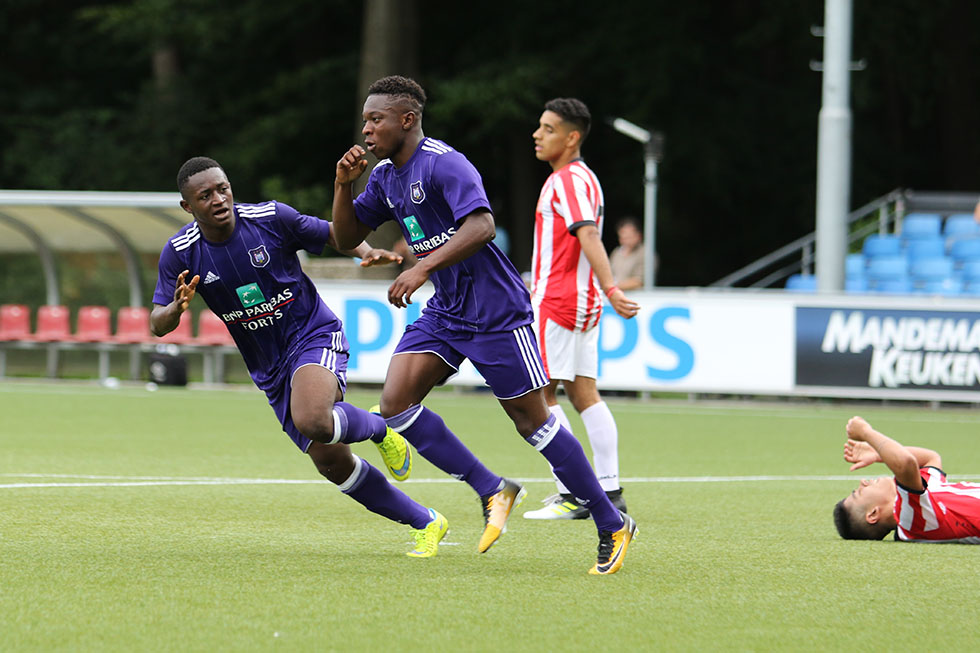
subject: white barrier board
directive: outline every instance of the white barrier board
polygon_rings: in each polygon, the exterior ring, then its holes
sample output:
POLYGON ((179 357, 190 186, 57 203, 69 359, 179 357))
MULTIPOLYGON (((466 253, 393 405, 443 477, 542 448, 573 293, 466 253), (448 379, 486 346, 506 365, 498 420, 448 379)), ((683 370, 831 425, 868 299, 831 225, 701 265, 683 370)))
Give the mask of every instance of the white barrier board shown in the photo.
MULTIPOLYGON (((600 324, 599 387, 607 389, 693 393, 800 395, 980 401, 980 303, 965 299, 803 294, 778 291, 667 289, 630 294, 642 307, 636 319, 623 320, 607 306, 600 324)), ((383 382, 392 351, 406 325, 417 318, 432 289, 427 283, 416 295, 413 306, 398 310, 386 302, 387 282, 336 283, 320 279, 316 284, 322 297, 344 322, 350 346, 349 380, 353 382, 383 382)), ((482 386, 482 377, 467 362, 452 383, 482 386)))

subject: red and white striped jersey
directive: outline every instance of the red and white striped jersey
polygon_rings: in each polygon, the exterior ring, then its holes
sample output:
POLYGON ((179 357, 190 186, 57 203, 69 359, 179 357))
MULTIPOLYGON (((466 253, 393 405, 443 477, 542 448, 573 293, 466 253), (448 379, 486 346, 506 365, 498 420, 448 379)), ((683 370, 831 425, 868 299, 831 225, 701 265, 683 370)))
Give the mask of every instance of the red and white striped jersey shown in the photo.
POLYGON ((547 318, 568 329, 578 332, 589 330, 598 324, 602 308, 602 290, 574 232, 584 224, 594 224, 601 233, 604 213, 604 201, 601 186, 593 171, 580 159, 576 159, 550 175, 541 190, 536 210, 531 292, 533 305, 541 325, 547 318))
POLYGON ((923 493, 907 489, 896 482, 897 494, 894 510, 895 517, 898 523, 897 530, 898 540, 910 541, 954 542, 980 544, 980 483, 948 483, 944 471, 934 467, 925 467, 919 470, 926 488, 923 493))

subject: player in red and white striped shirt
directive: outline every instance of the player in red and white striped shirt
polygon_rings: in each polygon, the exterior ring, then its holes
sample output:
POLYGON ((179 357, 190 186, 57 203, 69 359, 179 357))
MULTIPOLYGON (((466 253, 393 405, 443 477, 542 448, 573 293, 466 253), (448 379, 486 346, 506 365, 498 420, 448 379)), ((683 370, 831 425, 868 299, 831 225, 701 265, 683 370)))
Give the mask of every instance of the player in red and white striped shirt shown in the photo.
MULTIPOLYGON (((595 471, 601 485, 618 509, 626 511, 619 482, 617 432, 615 420, 596 388, 598 340, 598 328, 604 293, 616 311, 624 318, 632 318, 640 308, 616 287, 601 237, 604 209, 603 193, 597 177, 581 158, 581 146, 589 131, 591 116, 585 104, 574 98, 559 98, 547 102, 534 136, 536 158, 549 163, 553 170, 542 188, 536 209, 531 294, 538 345, 551 384, 545 387, 545 397, 550 409, 569 431, 571 426, 556 398, 557 384, 562 382, 572 404, 583 419, 593 452, 595 471)), ((580 507, 566 487, 556 479, 559 494, 545 500, 545 508, 524 513, 529 519, 583 519, 589 516, 588 510, 580 507)))
POLYGON ((939 454, 929 449, 905 446, 873 429, 862 417, 854 417, 847 424, 848 439, 845 445, 844 457, 853 471, 877 462, 884 462, 896 476, 862 480, 858 488, 835 506, 834 517, 838 532, 846 539, 881 539, 894 530, 898 540, 909 541, 954 542, 980 544, 980 483, 949 483, 941 468, 942 462, 939 454))

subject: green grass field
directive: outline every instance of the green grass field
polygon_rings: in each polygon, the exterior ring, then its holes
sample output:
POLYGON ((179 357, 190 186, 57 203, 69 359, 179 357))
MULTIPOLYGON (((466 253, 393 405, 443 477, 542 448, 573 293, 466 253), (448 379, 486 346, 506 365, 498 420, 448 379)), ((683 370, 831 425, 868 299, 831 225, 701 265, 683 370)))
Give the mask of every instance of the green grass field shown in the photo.
MULTIPOLYGON (((938 449, 952 478, 980 478, 980 414, 962 407, 934 410, 921 406, 608 400, 619 423, 621 467, 628 504, 641 529, 622 571, 611 577, 589 577, 597 540, 591 521, 533 522, 514 515, 507 535, 485 556, 475 553, 483 519, 474 493, 417 458, 413 479, 400 487, 447 516, 452 528, 437 558, 408 559, 409 530, 368 513, 316 475, 311 464, 281 432, 262 395, 254 390, 103 388, 94 385, 6 382, 0 389, 0 651, 361 651, 394 650, 474 651, 719 650, 976 650, 980 642, 976 624, 978 547, 841 541, 832 527, 831 507, 857 484, 841 458, 844 423, 857 412, 900 441, 938 449)), ((494 471, 527 481, 529 495, 519 514, 553 491, 545 462, 515 434, 494 400, 488 394, 443 392, 427 401, 494 471)), ((347 398, 364 407, 376 401, 377 391, 358 390, 347 398)), ((375 447, 361 444, 354 450, 377 465, 375 447)))

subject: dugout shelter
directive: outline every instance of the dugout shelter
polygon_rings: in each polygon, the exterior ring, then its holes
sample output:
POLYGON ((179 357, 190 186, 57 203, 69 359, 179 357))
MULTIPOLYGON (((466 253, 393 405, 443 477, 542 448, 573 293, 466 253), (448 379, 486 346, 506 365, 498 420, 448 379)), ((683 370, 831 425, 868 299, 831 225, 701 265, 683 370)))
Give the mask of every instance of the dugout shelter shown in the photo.
MULTIPOLYGON (((128 308, 145 310, 151 298, 145 297, 144 282, 146 273, 140 259, 148 255, 157 256, 163 245, 182 226, 190 221, 190 216, 179 207, 179 193, 72 191, 0 190, 0 255, 37 254, 44 283, 44 308, 63 306, 63 298, 58 275, 58 254, 77 253, 96 255, 118 254, 124 262, 128 295, 128 308)), ((100 351, 99 375, 104 378, 108 375, 108 353, 113 350, 126 349, 131 353, 130 376, 137 379, 140 375, 140 353, 154 348, 158 341, 150 338, 125 338, 117 334, 103 338, 80 337, 75 332, 43 339, 34 332, 19 337, 5 337, 0 332, 0 377, 4 374, 6 348, 44 348, 48 351, 47 376, 57 376, 58 351, 68 348, 89 347, 100 351)), ((168 339, 183 348, 200 350, 205 356, 205 380, 216 380, 223 375, 223 360, 220 354, 232 348, 230 338, 217 337, 210 331, 197 339, 190 335, 168 339)))

